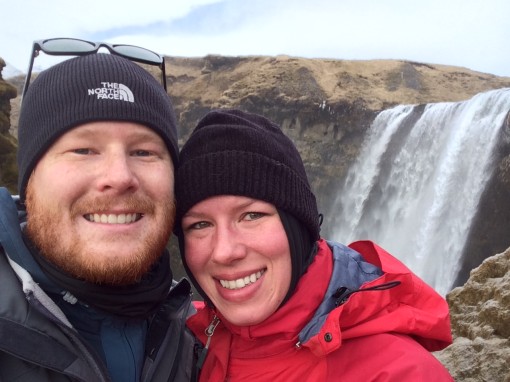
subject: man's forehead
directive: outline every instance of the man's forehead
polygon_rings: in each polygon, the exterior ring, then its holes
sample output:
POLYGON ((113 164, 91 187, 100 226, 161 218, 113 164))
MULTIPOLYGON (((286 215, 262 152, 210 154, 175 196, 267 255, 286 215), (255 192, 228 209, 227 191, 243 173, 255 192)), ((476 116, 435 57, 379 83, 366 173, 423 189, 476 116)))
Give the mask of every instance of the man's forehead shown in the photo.
POLYGON ((135 122, 117 121, 97 121, 79 125, 73 128, 63 134, 62 137, 81 137, 86 138, 90 137, 95 138, 99 138, 113 134, 121 136, 127 136, 139 138, 154 139, 159 140, 163 143, 163 140, 158 133, 146 126, 135 122))

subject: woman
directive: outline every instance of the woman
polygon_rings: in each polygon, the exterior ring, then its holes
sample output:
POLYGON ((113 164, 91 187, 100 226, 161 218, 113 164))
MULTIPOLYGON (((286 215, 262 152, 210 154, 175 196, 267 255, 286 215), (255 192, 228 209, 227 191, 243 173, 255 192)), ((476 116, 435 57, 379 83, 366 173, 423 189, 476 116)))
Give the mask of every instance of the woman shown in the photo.
POLYGON ((315 197, 310 188, 300 155, 290 139, 283 134, 278 126, 263 117, 234 110, 219 110, 208 113, 200 122, 181 151, 177 179, 177 223, 183 261, 190 277, 205 300, 205 306, 186 322, 204 345, 199 361, 200 381, 453 381, 447 371, 429 352, 441 349, 451 343, 448 306, 444 300, 400 262, 371 242, 357 242, 348 247, 319 238, 320 220, 315 197))

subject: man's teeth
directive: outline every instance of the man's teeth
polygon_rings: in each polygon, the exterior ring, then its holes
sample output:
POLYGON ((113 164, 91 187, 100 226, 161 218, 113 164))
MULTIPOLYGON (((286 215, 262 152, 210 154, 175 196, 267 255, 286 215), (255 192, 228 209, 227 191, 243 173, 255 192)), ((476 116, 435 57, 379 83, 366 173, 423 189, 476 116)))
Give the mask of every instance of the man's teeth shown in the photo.
POLYGON ((243 288, 255 282, 263 275, 265 271, 259 271, 243 278, 238 279, 234 280, 219 280, 221 285, 225 288, 233 290, 243 288))
POLYGON ((130 214, 87 214, 86 217, 89 221, 98 223, 117 224, 128 224, 137 220, 141 219, 141 214, 134 213, 130 214))

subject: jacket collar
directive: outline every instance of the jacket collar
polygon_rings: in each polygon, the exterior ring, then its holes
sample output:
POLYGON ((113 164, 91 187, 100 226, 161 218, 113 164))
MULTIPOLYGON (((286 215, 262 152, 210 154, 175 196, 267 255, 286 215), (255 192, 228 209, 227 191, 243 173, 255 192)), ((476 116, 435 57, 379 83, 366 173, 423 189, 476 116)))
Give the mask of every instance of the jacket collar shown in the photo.
POLYGON ((310 321, 314 312, 321 303, 328 286, 333 267, 329 250, 326 245, 321 245, 313 262, 300 280, 292 297, 270 317, 261 323, 253 326, 243 327, 233 325, 224 320, 221 314, 206 307, 190 318, 187 323, 190 328, 202 342, 206 344, 207 338, 204 333, 204 328, 208 326, 215 314, 221 321, 211 340, 211 352, 220 348, 227 349, 231 346, 231 351, 235 351, 236 356, 243 357, 244 353, 252 357, 258 357, 268 353, 276 353, 292 347, 299 342, 298 335, 300 330, 310 321), (212 345, 221 337, 230 337, 232 334, 231 343, 226 347, 212 345), (320 273, 321 277, 316 276, 320 273))

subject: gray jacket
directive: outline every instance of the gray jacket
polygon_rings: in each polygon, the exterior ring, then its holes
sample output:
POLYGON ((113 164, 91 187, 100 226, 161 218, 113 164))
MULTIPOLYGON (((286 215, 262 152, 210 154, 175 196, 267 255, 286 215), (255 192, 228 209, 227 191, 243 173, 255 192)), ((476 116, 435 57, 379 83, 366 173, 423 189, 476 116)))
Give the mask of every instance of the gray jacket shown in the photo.
MULTIPOLYGON (((92 382, 111 381, 104 363, 100 358, 81 337, 55 303, 34 281, 20 260, 33 261, 32 256, 21 256, 21 251, 28 251, 22 239, 19 223, 19 213, 12 197, 5 188, 0 188, 0 382, 9 381, 83 381, 92 382)), ((185 326, 186 318, 195 311, 191 303, 191 288, 188 280, 182 280, 178 283, 175 282, 161 308, 151 320, 146 340, 146 352, 141 381, 190 381, 194 372, 195 358, 194 351, 195 339, 185 326)))

